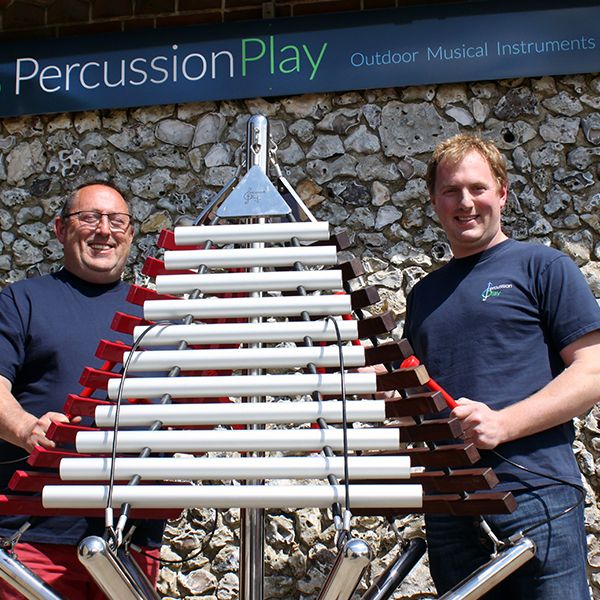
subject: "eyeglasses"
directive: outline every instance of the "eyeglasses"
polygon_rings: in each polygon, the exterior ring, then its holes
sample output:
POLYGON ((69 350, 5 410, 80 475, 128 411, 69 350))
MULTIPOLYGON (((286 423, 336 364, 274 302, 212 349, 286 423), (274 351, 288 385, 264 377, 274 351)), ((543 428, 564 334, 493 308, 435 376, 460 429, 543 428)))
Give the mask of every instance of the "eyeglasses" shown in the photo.
POLYGON ((131 216, 126 213, 103 213, 96 211, 78 211, 64 215, 66 218, 76 216, 79 222, 86 227, 96 228, 100 222, 103 216, 107 216, 111 231, 126 231, 131 222, 131 216))

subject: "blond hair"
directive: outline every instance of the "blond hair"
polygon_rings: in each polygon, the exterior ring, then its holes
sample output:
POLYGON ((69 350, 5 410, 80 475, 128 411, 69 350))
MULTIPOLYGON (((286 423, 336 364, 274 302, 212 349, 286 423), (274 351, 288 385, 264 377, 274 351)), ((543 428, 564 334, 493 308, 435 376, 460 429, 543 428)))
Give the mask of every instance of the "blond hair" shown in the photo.
POLYGON ((476 151, 486 160, 497 183, 499 189, 507 186, 508 182, 506 163, 504 158, 494 143, 471 134, 458 134, 438 144, 433 153, 427 166, 426 181, 429 193, 433 194, 435 188, 437 169, 440 163, 445 162, 456 166, 469 152, 476 151))

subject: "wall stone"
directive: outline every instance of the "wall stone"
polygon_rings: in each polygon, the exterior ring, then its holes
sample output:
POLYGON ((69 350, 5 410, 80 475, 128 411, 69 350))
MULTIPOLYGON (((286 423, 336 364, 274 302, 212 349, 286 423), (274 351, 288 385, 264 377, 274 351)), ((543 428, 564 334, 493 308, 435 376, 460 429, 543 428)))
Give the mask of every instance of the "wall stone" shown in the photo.
MULTIPOLYGON (((418 279, 449 260, 451 252, 428 201, 424 177, 427 158, 437 141, 459 131, 474 132, 497 141, 509 164, 511 191, 502 224, 510 237, 558 247, 575 259, 596 294, 600 298, 600 76, 579 75, 300 96, 274 99, 255 99, 15 118, 0 121, 0 281, 2 285, 57 269, 63 256, 49 225, 68 191, 89 180, 114 180, 130 199, 138 233, 126 276, 129 280, 145 284, 139 270, 145 256, 159 255, 155 243, 160 228, 190 223, 239 166, 247 116, 258 112, 269 116, 282 170, 317 217, 348 228, 354 244, 352 253, 362 258, 368 272, 366 280, 380 289, 382 300, 374 311, 393 310, 401 329, 407 293, 418 279)), ((234 599, 238 597, 239 511, 188 510, 168 527, 163 550, 164 563, 159 588, 164 598, 234 599)), ((266 598, 314 599, 334 559, 334 531, 328 511, 309 509, 294 512, 269 512, 266 519, 266 598)), ((575 421, 578 433, 575 449, 586 483, 586 520, 589 548, 589 572, 596 594, 600 594, 600 515, 597 497, 600 491, 600 406, 575 421)), ((353 530, 371 543, 376 555, 367 577, 376 576, 397 553, 397 534, 404 539, 422 533, 421 518, 397 518, 392 526, 380 518, 354 519, 353 530)), ((431 598, 434 592, 423 560, 395 594, 393 598, 431 598)))

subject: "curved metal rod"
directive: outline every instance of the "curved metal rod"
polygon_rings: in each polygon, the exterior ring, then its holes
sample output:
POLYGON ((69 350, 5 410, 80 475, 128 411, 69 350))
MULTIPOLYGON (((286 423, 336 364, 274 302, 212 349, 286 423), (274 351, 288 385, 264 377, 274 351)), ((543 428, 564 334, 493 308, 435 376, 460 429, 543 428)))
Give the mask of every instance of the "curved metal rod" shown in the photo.
POLYGON ((0 577, 22 594, 29 600, 62 600, 62 596, 60 596, 36 574, 18 560, 14 554, 4 549, 0 549, 0 577))
POLYGON ((388 566, 371 585, 367 591, 361 598, 361 600, 387 600, 399 586, 403 580, 414 567, 424 554, 426 549, 426 543, 424 539, 418 537, 410 540, 406 546, 401 551, 398 557, 392 562, 388 566))
POLYGON ((513 545, 507 547, 499 552, 489 561, 483 565, 445 594, 441 596, 439 600, 475 600, 483 595, 515 571, 526 562, 534 557, 536 552, 536 544, 529 538, 525 537, 513 545))

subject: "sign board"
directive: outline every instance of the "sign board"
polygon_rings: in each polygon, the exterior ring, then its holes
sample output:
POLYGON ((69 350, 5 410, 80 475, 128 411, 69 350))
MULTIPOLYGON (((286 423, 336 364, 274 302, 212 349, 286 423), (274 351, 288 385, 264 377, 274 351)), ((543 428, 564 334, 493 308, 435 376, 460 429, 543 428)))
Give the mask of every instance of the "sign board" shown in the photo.
POLYGON ((325 17, 289 18, 230 24, 152 30, 4 44, 0 56, 0 116, 8 116, 254 97, 482 80, 592 72, 600 71, 600 6, 595 2, 512 2, 508 1, 424 6, 331 15, 325 17))

